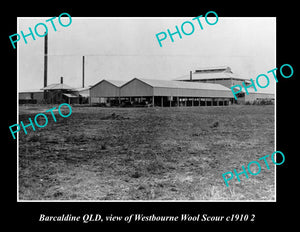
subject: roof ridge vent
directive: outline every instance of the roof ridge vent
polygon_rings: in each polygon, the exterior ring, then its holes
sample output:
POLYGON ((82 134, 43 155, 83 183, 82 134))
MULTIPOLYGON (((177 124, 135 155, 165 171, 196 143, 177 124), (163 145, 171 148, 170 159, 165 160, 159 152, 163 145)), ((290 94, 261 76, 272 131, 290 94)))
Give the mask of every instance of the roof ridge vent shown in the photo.
POLYGON ((200 68, 195 70, 195 73, 209 73, 224 72, 232 73, 231 68, 227 66, 221 66, 217 67, 210 67, 200 68))

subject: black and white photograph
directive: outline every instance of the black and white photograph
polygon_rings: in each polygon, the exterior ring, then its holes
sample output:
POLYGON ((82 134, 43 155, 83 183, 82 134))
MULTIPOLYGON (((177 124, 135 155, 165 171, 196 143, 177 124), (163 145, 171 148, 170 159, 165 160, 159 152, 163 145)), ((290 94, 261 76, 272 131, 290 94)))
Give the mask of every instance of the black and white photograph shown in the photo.
POLYGON ((114 201, 193 202, 276 202, 276 170, 284 156, 275 152, 276 102, 276 75, 290 75, 293 71, 290 65, 276 66, 276 17, 222 17, 212 13, 202 12, 203 17, 76 17, 65 14, 60 17, 17 17, 18 31, 23 31, 23 35, 12 37, 15 41, 17 55, 18 97, 18 122, 10 128, 12 140, 17 140, 17 196, 19 202, 28 201, 84 201, 109 202, 114 201))

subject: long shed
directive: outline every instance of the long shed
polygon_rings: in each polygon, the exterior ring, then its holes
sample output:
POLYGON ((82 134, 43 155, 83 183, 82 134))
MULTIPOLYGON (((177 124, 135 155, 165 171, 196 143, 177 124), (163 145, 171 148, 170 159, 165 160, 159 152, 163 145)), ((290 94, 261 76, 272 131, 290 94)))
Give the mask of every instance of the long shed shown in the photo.
POLYGON ((230 101, 233 97, 231 90, 228 88, 219 84, 203 83, 186 82, 174 81, 135 78, 121 86, 120 91, 120 96, 124 98, 125 97, 132 99, 139 98, 145 98, 147 102, 151 102, 154 105, 158 105, 162 106, 167 105, 171 106, 174 105, 201 105, 201 101, 203 105, 228 105, 230 101))

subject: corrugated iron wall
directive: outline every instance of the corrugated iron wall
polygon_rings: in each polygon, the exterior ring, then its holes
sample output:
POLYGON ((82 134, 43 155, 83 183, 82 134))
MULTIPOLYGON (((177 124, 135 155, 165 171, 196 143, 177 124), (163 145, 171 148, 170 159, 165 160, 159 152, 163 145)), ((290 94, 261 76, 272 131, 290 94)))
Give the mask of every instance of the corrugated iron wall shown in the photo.
POLYGON ((92 87, 91 86, 90 93, 90 97, 94 98, 105 97, 119 97, 120 92, 120 88, 115 86, 108 82, 104 80, 98 84, 92 87))

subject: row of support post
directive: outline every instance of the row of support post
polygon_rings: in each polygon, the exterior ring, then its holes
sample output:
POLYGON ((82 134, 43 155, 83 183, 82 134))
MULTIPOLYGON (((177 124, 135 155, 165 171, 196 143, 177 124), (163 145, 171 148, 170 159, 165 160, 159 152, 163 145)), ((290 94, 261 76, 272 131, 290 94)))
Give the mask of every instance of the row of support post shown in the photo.
POLYGON ((162 107, 167 106, 171 107, 172 105, 179 106, 183 106, 187 107, 189 102, 190 102, 189 106, 225 106, 230 104, 230 99, 228 98, 199 98, 179 97, 169 97, 169 100, 165 101, 164 101, 166 97, 161 96, 157 96, 157 97, 152 96, 152 106, 158 106, 162 107), (177 104, 171 104, 175 102, 177 104), (159 99, 154 99, 157 98, 159 99))
MULTIPOLYGON (((110 106, 113 100, 115 105, 116 104, 120 105, 124 102, 129 101, 132 105, 134 101, 137 104, 141 103, 146 102, 146 104, 151 104, 152 106, 167 107, 177 106, 178 107, 183 106, 185 107, 190 106, 194 107, 195 106, 225 106, 230 104, 230 99, 228 98, 199 98, 179 97, 157 96, 152 96, 150 97, 121 97, 103 98, 104 102, 108 103, 110 106)), ((91 98, 90 100, 90 104, 92 104, 91 98)), ((99 98, 99 104, 100 102, 100 98, 99 98)))

